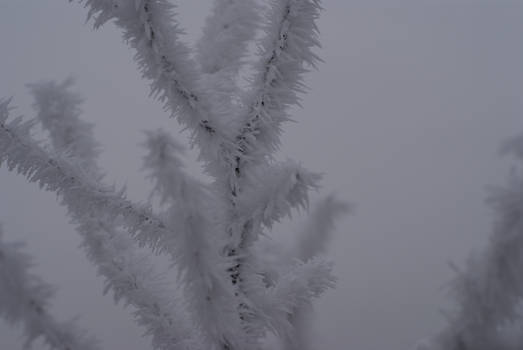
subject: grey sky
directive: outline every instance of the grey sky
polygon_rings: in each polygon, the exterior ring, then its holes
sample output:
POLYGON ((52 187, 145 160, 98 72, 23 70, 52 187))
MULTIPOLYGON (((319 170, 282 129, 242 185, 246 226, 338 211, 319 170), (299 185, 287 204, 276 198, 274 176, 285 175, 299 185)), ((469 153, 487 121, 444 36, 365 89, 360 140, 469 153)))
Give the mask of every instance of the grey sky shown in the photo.
MULTIPOLYGON (((498 142, 523 130, 523 2, 515 0, 325 0, 321 26, 324 64, 307 78, 311 90, 293 115, 298 122, 287 125, 281 154, 299 159, 307 168, 325 173, 324 188, 357 204, 357 213, 341 223, 331 251, 339 281, 337 289, 326 294, 316 305, 320 349, 397 350, 409 349, 417 339, 438 331, 444 323, 438 309, 447 305, 445 286, 452 276, 447 261, 462 262, 471 250, 481 248, 490 229, 491 214, 484 204, 484 185, 502 183, 511 163, 497 156, 498 142)), ((95 32, 85 23, 85 10, 66 1, 34 0, 0 0, 0 96, 13 96, 19 112, 31 116, 30 99, 23 84, 43 79, 63 79, 72 73, 77 79, 77 90, 85 97, 84 118, 96 123, 95 132, 105 151, 101 159, 111 181, 128 185, 130 197, 138 200, 146 197, 149 187, 140 171, 142 151, 137 145, 143 140, 141 130, 162 127, 179 130, 174 120, 169 120, 158 104, 147 97, 148 87, 138 74, 131 53, 112 24, 95 32)), ((37 271, 59 287, 55 308, 60 317, 81 314, 81 323, 102 339, 106 349, 148 349, 148 339, 140 339, 141 330, 128 321, 127 311, 101 296, 102 284, 78 248, 79 241, 54 195, 40 192, 36 186, 2 168, 0 172, 0 221, 4 222, 8 239, 25 239, 38 264, 37 271)), ((198 36, 210 0, 180 1, 180 20, 187 29, 190 42, 198 36)), ((20 334, 0 322, 0 349, 21 350, 20 334)))

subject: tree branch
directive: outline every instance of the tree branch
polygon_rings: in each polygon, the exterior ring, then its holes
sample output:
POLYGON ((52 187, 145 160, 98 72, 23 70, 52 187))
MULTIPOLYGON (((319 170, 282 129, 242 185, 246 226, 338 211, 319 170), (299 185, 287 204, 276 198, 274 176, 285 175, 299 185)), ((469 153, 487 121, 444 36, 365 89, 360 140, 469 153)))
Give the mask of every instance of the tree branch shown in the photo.
POLYGON ((80 106, 84 99, 69 90, 74 83, 74 79, 69 78, 60 83, 52 81, 27 84, 34 99, 33 107, 37 113, 37 117, 44 129, 48 131, 53 148, 60 152, 66 152, 76 157, 84 169, 93 169, 100 173, 96 164, 96 160, 100 152, 99 147, 93 136, 93 125, 80 119, 81 110, 80 106))
POLYGON ((151 95, 156 96, 182 125, 191 130, 193 142, 197 143, 205 159, 212 161, 212 157, 207 158, 217 146, 228 142, 230 132, 222 123, 224 118, 216 112, 210 103, 206 89, 199 86, 198 82, 201 78, 196 69, 196 65, 190 60, 189 49, 178 39, 183 32, 176 23, 172 21, 174 7, 167 0, 145 0, 127 1, 105 0, 83 0, 84 5, 89 8, 88 18, 94 18, 94 25, 96 29, 109 20, 114 19, 117 26, 123 30, 124 39, 136 52, 135 59, 138 63, 143 76, 151 82, 151 95))
POLYGON ((318 30, 315 23, 319 16, 320 6, 318 0, 287 0, 285 1, 272 1, 272 7, 269 16, 269 22, 265 28, 266 36, 261 44, 260 55, 260 61, 255 68, 257 72, 252 81, 252 87, 247 99, 244 103, 247 107, 247 111, 242 111, 240 118, 242 124, 235 137, 235 146, 237 150, 238 156, 235 160, 235 172, 241 174, 246 163, 258 163, 265 157, 273 153, 279 146, 279 136, 281 132, 281 123, 290 120, 287 110, 289 106, 299 104, 298 93, 304 92, 303 73, 308 71, 306 65, 314 67, 319 59, 312 49, 320 46, 317 36, 318 30))
POLYGON ((308 194, 311 189, 316 188, 321 175, 310 172, 294 161, 289 161, 254 167, 249 173, 245 175, 244 188, 238 195, 236 206, 236 222, 251 222, 252 230, 242 233, 242 237, 235 237, 239 240, 243 240, 243 246, 246 247, 257 238, 262 225, 271 229, 273 224, 286 216, 291 216, 292 209, 307 209, 309 202, 308 194))
POLYGON ((250 290, 249 292, 255 299, 259 308, 262 310, 262 314, 274 333, 284 338, 292 339, 293 331, 293 327, 290 317, 298 310, 310 304, 314 298, 317 298, 326 290, 334 287, 336 279, 332 276, 332 264, 326 262, 320 259, 315 258, 305 262, 298 261, 285 272, 280 275, 273 285, 263 289, 250 290))
MULTIPOLYGON (((247 272, 250 268, 246 260, 250 253, 249 246, 252 242, 251 238, 256 236, 258 223, 239 215, 238 199, 246 188, 245 182, 249 171, 248 164, 252 166, 267 166, 267 157, 278 147, 280 124, 288 119, 286 108, 290 105, 298 103, 297 93, 303 90, 302 73, 306 71, 305 64, 315 65, 317 57, 312 51, 312 47, 318 46, 316 21, 320 8, 318 0, 287 0, 282 2, 273 1, 268 25, 265 29, 267 34, 261 49, 261 60, 257 67, 257 74, 253 80, 251 93, 242 103, 248 108, 241 112, 237 122, 239 126, 232 143, 222 144, 218 167, 217 186, 220 188, 224 206, 228 207, 227 217, 229 242, 225 247, 228 256, 235 259, 235 264, 229 269, 232 282, 238 285, 238 292, 249 298, 245 285, 246 279, 252 277, 247 272)), ((254 322, 255 317, 244 317, 247 323, 254 322)), ((247 313, 251 313, 245 305, 239 305, 247 313)), ((257 284, 254 280, 248 284, 257 284)))
MULTIPOLYGON (((133 313, 137 323, 145 327, 148 334, 152 335, 152 341, 154 349, 196 349, 201 348, 194 331, 188 327, 182 305, 165 291, 165 283, 160 275, 155 270, 149 255, 138 252, 133 242, 118 226, 119 220, 99 212, 97 216, 88 216, 76 220, 78 224, 77 229, 82 238, 82 244, 88 256, 105 280, 105 292, 112 290, 115 302, 123 299, 126 305, 131 305, 137 310, 133 313)), ((86 171, 97 177, 103 176, 96 162, 98 146, 92 133, 92 126, 79 118, 81 98, 69 90, 73 82, 70 78, 62 83, 46 82, 29 85, 35 99, 34 105, 37 115, 45 130, 49 132, 52 144, 56 151, 66 151, 79 162, 86 171)))
MULTIPOLYGON (((454 266, 457 275, 452 285, 457 304, 457 309, 449 319, 449 325, 439 334, 434 338, 433 343, 446 348, 454 349, 505 349, 503 331, 513 324, 522 320, 518 308, 523 296, 523 279, 520 274, 523 267, 523 174, 521 170, 514 169, 505 187, 493 189, 487 201, 494 210, 496 218, 488 246, 482 254, 470 257, 466 269, 462 271, 454 266)), ((518 152, 518 148, 513 151, 518 152)))
POLYGON ((201 328, 209 343, 224 348, 233 345, 243 349, 241 320, 235 307, 236 300, 225 270, 231 263, 228 258, 219 254, 219 248, 223 243, 216 234, 222 224, 211 221, 214 204, 208 186, 192 178, 184 172, 182 162, 178 154, 184 150, 169 134, 159 130, 154 132, 147 132, 147 140, 145 144, 149 152, 144 159, 144 167, 150 171, 149 177, 154 180, 154 192, 160 195, 161 201, 170 205, 165 215, 169 224, 181 233, 178 245, 173 253, 177 257, 184 282, 184 293, 190 309, 194 311, 193 318, 196 327, 201 328))
POLYGON ((6 164, 9 170, 15 170, 20 174, 25 176, 29 181, 38 183, 40 187, 56 193, 61 196, 63 203, 71 213, 79 218, 105 213, 115 218, 120 217, 130 235, 136 239, 140 245, 148 245, 156 252, 161 252, 168 249, 174 242, 176 235, 144 205, 137 205, 126 199, 122 191, 116 192, 113 188, 101 185, 80 169, 73 159, 67 158, 63 155, 52 155, 31 138, 29 133, 34 121, 22 122, 20 116, 7 124, 10 109, 8 105, 9 101, 0 102, 0 164, 6 164))

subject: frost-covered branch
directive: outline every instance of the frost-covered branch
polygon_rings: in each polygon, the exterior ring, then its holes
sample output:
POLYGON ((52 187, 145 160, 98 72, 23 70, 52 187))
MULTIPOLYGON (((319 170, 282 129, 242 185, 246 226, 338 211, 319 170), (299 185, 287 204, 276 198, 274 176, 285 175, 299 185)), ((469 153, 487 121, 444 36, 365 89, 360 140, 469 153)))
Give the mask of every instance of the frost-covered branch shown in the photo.
POLYGON ((101 0, 81 0, 89 10, 88 17, 94 19, 95 28, 99 27, 108 21, 114 19, 117 26, 122 29, 124 39, 136 52, 135 59, 138 63, 143 76, 151 82, 151 94, 159 99, 179 122, 191 130, 194 142, 198 144, 202 150, 208 150, 203 154, 204 158, 221 143, 226 143, 227 129, 222 125, 224 118, 209 104, 208 93, 198 82, 201 78, 194 63, 190 58, 188 49, 180 40, 180 36, 184 32, 173 19, 174 6, 168 0, 137 0, 133 1, 101 0))
POLYGON ((305 262, 298 261, 284 273, 282 273, 274 284, 266 289, 249 291, 256 299, 264 317, 269 321, 273 332, 285 338, 292 337, 293 331, 293 326, 290 321, 290 317, 295 313, 295 310, 305 307, 311 303, 313 299, 318 297, 328 289, 334 287, 335 283, 335 279, 332 275, 332 265, 320 259, 315 258, 305 262))
MULTIPOLYGON (((304 169, 297 163, 290 161, 284 163, 264 164, 260 165, 244 176, 244 188, 236 194, 234 202, 225 202, 224 206, 228 209, 227 220, 228 224, 227 229, 228 235, 225 247, 228 256, 234 259, 234 265, 228 269, 232 283, 238 288, 238 294, 243 296, 246 301, 241 308, 242 312, 251 316, 242 316, 246 322, 249 329, 260 329, 259 321, 263 319, 263 315, 257 313, 261 308, 251 292, 264 288, 264 283, 260 278, 262 271, 255 265, 256 257, 256 251, 250 248, 262 231, 263 227, 271 228, 273 223, 286 215, 290 215, 291 209, 307 207, 309 189, 315 186, 319 176, 304 169)), ((224 186, 226 192, 228 187, 224 186)))
POLYGON ((81 111, 80 105, 83 100, 76 94, 70 91, 70 87, 75 83, 71 77, 61 83, 51 82, 42 82, 28 85, 35 100, 33 106, 37 113, 37 118, 41 123, 44 129, 49 132, 51 141, 54 149, 58 151, 63 151, 75 156, 86 170, 92 169, 95 165, 97 157, 99 153, 99 148, 94 139, 92 132, 93 126, 83 121, 79 118, 81 111))
POLYGON ((230 263, 229 259, 219 254, 217 247, 223 245, 213 231, 219 231, 220 225, 213 224, 210 220, 213 199, 207 185, 190 177, 184 170, 182 161, 179 156, 183 149, 170 135, 160 130, 147 132, 146 146, 149 153, 144 157, 144 167, 150 171, 149 177, 154 181, 154 193, 158 194, 162 202, 170 204, 165 219, 180 235, 176 249, 173 253, 177 258, 184 283, 184 293, 190 309, 193 310, 193 320, 196 327, 200 328, 210 344, 215 345, 242 347, 242 336, 241 321, 235 307, 236 301, 226 271, 227 267, 230 263))
POLYGON ((182 303, 172 292, 167 292, 164 277, 156 272, 149 256, 137 251, 132 241, 127 235, 111 226, 104 226, 111 222, 109 217, 98 216, 89 220, 85 220, 77 227, 83 239, 82 245, 86 251, 89 258, 97 267, 98 273, 105 278, 105 293, 112 292, 115 302, 122 300, 125 305, 130 305, 134 308, 133 315, 138 324, 144 327, 147 335, 151 335, 153 349, 170 350, 176 349, 185 350, 198 350, 204 348, 198 334, 190 325, 182 303))
MULTIPOLYGON (((494 210, 496 218, 488 246, 482 254, 472 257, 469 261, 466 269, 461 271, 457 268, 458 274, 453 285, 453 290, 455 294, 458 308, 449 321, 450 325, 433 340, 434 346, 439 346, 444 349, 474 350, 491 349, 506 349, 504 337, 504 330, 521 321, 519 306, 523 298, 523 278, 521 272, 523 268, 523 174, 521 169, 513 169, 507 186, 493 189, 488 201, 494 210)), ((510 142, 505 145, 505 150, 514 154, 521 159, 520 142, 510 142)))
POLYGON ((241 174, 246 163, 256 163, 272 153, 278 148, 282 122, 289 121, 288 107, 299 103, 298 93, 305 91, 302 74, 308 71, 307 65, 314 67, 319 58, 311 49, 320 46, 318 39, 318 31, 316 24, 321 7, 318 0, 287 0, 283 1, 272 1, 268 18, 269 22, 265 27, 266 36, 261 44, 259 63, 255 66, 256 74, 252 81, 252 87, 245 102, 247 110, 242 112, 240 119, 241 126, 235 137, 235 146, 239 153, 234 163, 234 168, 237 175, 241 174))
POLYGON ((65 203, 70 211, 74 213, 87 213, 103 209, 108 211, 116 217, 121 216, 132 235, 136 237, 141 244, 149 244, 158 251, 160 248, 160 237, 169 235, 164 224, 152 214, 148 208, 134 204, 125 198, 122 191, 117 192, 112 188, 101 185, 85 174, 73 160, 59 155, 52 155, 31 138, 30 130, 35 121, 23 122, 20 117, 8 122, 9 111, 8 102, 3 101, 0 105, 0 163, 5 163, 11 171, 15 170, 19 173, 27 177, 29 181, 38 183, 41 188, 55 192, 63 197, 65 203))
MULTIPOLYGON (((311 301, 294 304, 296 295, 292 294, 304 292, 303 285, 323 285, 326 289, 333 286, 334 280, 330 274, 330 265, 317 258, 325 249, 326 242, 334 227, 334 220, 349 210, 348 204, 338 200, 331 195, 319 202, 311 214, 306 226, 305 231, 299 238, 297 250, 291 253, 273 245, 267 246, 268 242, 262 241, 248 250, 250 258, 242 259, 246 293, 253 300, 256 310, 260 310, 260 316, 269 328, 284 339, 286 349, 312 349, 313 345, 307 342, 310 335, 309 322, 311 306, 311 301), (293 257, 299 261, 308 261, 305 263, 298 263, 286 273, 282 273, 293 257), (296 273, 295 279, 301 281, 301 286, 297 282, 289 283, 288 279, 296 273), (287 301, 282 301, 283 291, 289 292, 287 301), (323 283, 316 280, 319 276, 323 276, 323 283), (307 273, 311 271, 322 271, 317 273, 307 273), (283 311, 281 305, 287 305, 283 311)), ((290 208, 288 203, 274 212, 286 213, 290 208)), ((285 194, 291 193, 281 189, 277 192, 281 194, 283 199, 285 194)), ((270 199, 274 194, 270 191, 265 192, 270 199)), ((258 199, 251 202, 265 203, 262 199, 258 199)), ((241 208, 248 208, 248 205, 242 205, 241 208)), ((307 194, 304 187, 302 193, 307 194)), ((269 177, 273 179, 278 177, 269 177)))
POLYGON ((242 192, 248 190, 245 184, 249 170, 246 165, 266 166, 267 156, 273 152, 279 144, 280 124, 289 119, 286 110, 287 106, 298 103, 297 91, 303 91, 302 73, 306 71, 305 64, 314 64, 318 57, 311 51, 313 46, 318 46, 316 22, 320 8, 318 0, 287 0, 285 1, 272 1, 267 25, 265 29, 266 35, 260 50, 260 61, 256 67, 256 74, 252 82, 252 90, 242 102, 245 107, 236 121, 239 127, 235 133, 233 144, 223 145, 220 180, 225 201, 225 205, 229 206, 229 232, 231 239, 226 248, 229 256, 236 256, 237 264, 232 268, 231 277, 232 281, 240 281, 240 290, 245 289, 242 282, 245 276, 245 256, 249 256, 248 247, 258 228, 252 220, 246 220, 238 213, 239 207, 238 200, 242 192))
POLYGON ((24 176, 31 182, 37 183, 40 187, 58 194, 70 212, 81 217, 85 215, 95 215, 104 212, 115 217, 121 217, 123 223, 130 234, 142 245, 147 245, 159 252, 166 250, 168 246, 172 245, 176 235, 159 219, 152 212, 147 206, 135 204, 125 198, 123 191, 116 192, 113 188, 102 185, 80 169, 73 159, 68 158, 64 155, 52 154, 41 147, 30 135, 30 130, 35 121, 23 122, 20 116, 7 123, 9 113, 8 100, 0 103, 0 164, 5 164, 10 171, 15 171, 24 176))
MULTIPOLYGON (((330 241, 335 227, 335 222, 341 217, 347 214, 351 209, 349 204, 338 199, 333 195, 329 195, 318 202, 308 216, 304 226, 297 238, 296 251, 295 256, 302 261, 307 261, 325 253, 327 245, 330 241)), ((289 316, 289 320, 293 327, 292 336, 285 339, 286 350, 303 350, 314 349, 314 345, 311 342, 311 317, 312 307, 307 305, 303 305, 295 308, 289 316)))
POLYGON ((242 232, 242 245, 246 247, 252 242, 256 240, 262 225, 269 228, 276 222, 286 216, 290 217, 292 209, 307 209, 309 202, 308 194, 311 188, 316 188, 320 175, 307 170, 294 161, 289 160, 285 162, 266 164, 256 167, 245 176, 244 189, 238 195, 236 206, 236 222, 243 223, 250 222, 251 230, 242 232))
MULTIPOLYGON (((200 349, 194 333, 188 326, 182 305, 164 289, 166 284, 158 273, 154 271, 154 266, 148 255, 137 251, 131 238, 119 229, 118 220, 101 212, 96 216, 92 215, 80 217, 72 213, 78 224, 77 228, 82 238, 82 245, 91 261, 97 267, 98 273, 105 278, 105 292, 113 291, 115 303, 122 299, 126 305, 131 305, 135 308, 134 316, 138 324, 142 325, 152 337, 152 344, 155 349, 200 349)), ((51 141, 56 151, 65 151, 82 165, 86 171, 94 176, 101 177, 102 173, 96 163, 97 145, 92 134, 92 126, 79 118, 81 98, 69 89, 73 81, 69 79, 60 84, 53 82, 44 82, 30 85, 35 101, 34 106, 37 112, 37 116, 44 129, 49 132, 51 141)))
MULTIPOLYGON (((209 304, 215 304, 219 299, 215 299, 202 303, 206 294, 213 292, 208 288, 220 281, 228 280, 223 274, 224 268, 229 261, 218 255, 208 246, 213 237, 207 234, 213 227, 205 214, 212 211, 212 197, 207 186, 189 177, 183 170, 182 162, 178 155, 183 148, 163 131, 147 132, 148 138, 146 144, 149 152, 144 159, 146 168, 150 170, 150 176, 154 181, 154 191, 160 195, 162 202, 172 203, 172 209, 166 214, 174 228, 186 238, 178 245, 177 257, 186 271, 184 276, 192 278, 187 283, 185 290, 192 310, 196 310, 197 323, 209 327, 217 327, 212 323, 220 321, 219 314, 212 314, 220 311, 223 306, 216 305, 209 309, 209 304), (206 284, 207 278, 215 282, 211 285, 206 284), (196 250, 199 254, 191 254, 196 250)), ((263 224, 268 227, 285 215, 289 215, 292 208, 306 207, 308 203, 307 193, 309 188, 314 186, 318 176, 310 173, 294 162, 289 161, 268 167, 257 169, 248 180, 248 185, 238 202, 239 214, 244 222, 250 221, 253 227, 259 227, 263 224)), ((275 330, 277 321, 266 319, 263 315, 266 307, 279 308, 278 300, 270 300, 272 294, 262 292, 263 296, 253 296, 266 288, 256 277, 257 271, 246 267, 253 265, 250 256, 254 253, 249 251, 240 261, 244 267, 244 280, 246 295, 250 298, 243 301, 245 303, 254 302, 249 306, 253 310, 243 309, 244 312, 258 314, 250 319, 251 323, 248 327, 253 327, 256 323, 256 335, 265 327, 275 330)), ((229 270, 237 276, 232 284, 237 285, 240 277, 239 270, 229 270)), ((249 247, 244 238, 244 249, 249 247)), ((224 291, 216 290, 214 294, 224 291)), ((220 246, 218 243, 210 246, 220 246)))
MULTIPOLYGON (((283 4, 274 2, 271 22, 267 27, 267 36, 259 75, 255 80, 247 118, 240 120, 239 134, 233 138, 219 123, 224 120, 218 106, 212 106, 213 114, 209 114, 209 101, 193 82, 199 80, 190 65, 186 48, 177 40, 180 32, 176 25, 171 24, 169 4, 162 0, 142 0, 134 2, 114 2, 106 0, 88 0, 84 3, 89 7, 91 16, 95 15, 95 27, 114 17, 117 25, 124 30, 124 37, 137 52, 137 58, 145 77, 153 81, 152 88, 173 112, 177 112, 180 122, 193 130, 194 140, 199 144, 202 158, 206 160, 209 173, 216 176, 218 186, 225 185, 224 204, 230 208, 227 219, 224 224, 224 232, 232 238, 224 245, 226 253, 234 263, 229 267, 232 284, 240 286, 235 288, 239 298, 239 309, 248 308, 248 297, 241 288, 242 280, 241 276, 242 260, 247 253, 243 245, 244 237, 251 236, 252 222, 239 219, 236 211, 235 196, 243 190, 239 184, 242 172, 243 161, 252 158, 254 154, 266 153, 264 142, 250 143, 254 140, 268 140, 267 135, 260 131, 267 125, 267 114, 277 113, 275 109, 296 102, 296 91, 302 89, 300 78, 304 62, 313 63, 315 58, 310 49, 316 43, 314 22, 319 8, 317 1, 288 1, 283 4)), ((279 129, 279 119, 288 119, 283 109, 275 120, 279 129)))
POLYGON ((32 259, 21 249, 23 245, 19 243, 8 243, 3 241, 3 231, 0 225, 0 316, 4 318, 10 323, 23 325, 26 341, 25 346, 29 347, 34 340, 41 338, 50 350, 95 350, 100 349, 98 341, 83 331, 77 328, 74 322, 69 321, 65 322, 57 321, 48 311, 49 304, 55 289, 30 272, 32 265, 32 259))
MULTIPOLYGON (((212 15, 208 19, 196 55, 199 65, 192 60, 188 48, 180 42, 181 31, 173 16, 173 7, 168 0, 80 0, 87 8, 96 28, 112 19, 123 31, 123 37, 136 52, 135 58, 144 77, 151 82, 151 91, 191 134, 193 143, 198 146, 207 174, 213 178, 209 185, 191 178, 184 170, 179 156, 180 148, 165 132, 148 133, 146 165, 154 182, 154 193, 159 196, 165 210, 161 216, 155 216, 148 206, 133 204, 120 192, 101 184, 102 175, 95 163, 96 152, 89 128, 78 119, 78 102, 73 95, 61 94, 67 102, 45 105, 50 96, 43 96, 39 115, 45 128, 49 130, 57 155, 40 146, 30 135, 31 122, 25 123, 18 119, 7 122, 9 112, 8 103, 0 103, 0 162, 48 190, 57 193, 79 227, 88 254, 106 280, 106 286, 116 297, 136 307, 136 319, 153 334, 153 345, 159 349, 196 348, 223 350, 255 350, 268 329, 280 335, 290 336, 293 315, 334 283, 330 265, 316 259, 285 266, 272 280, 264 280, 265 267, 261 266, 253 244, 262 232, 295 209, 308 207, 308 191, 315 186, 319 176, 309 172, 294 162, 276 163, 269 156, 278 148, 281 124, 289 119, 287 107, 298 103, 298 93, 304 90, 303 75, 318 59, 311 49, 318 45, 316 21, 320 8, 318 0, 291 0, 273 1, 250 90, 247 94, 240 93, 236 84, 249 42, 255 36, 258 19, 255 0, 216 0, 212 15), (180 273, 187 305, 174 307, 175 299, 167 297, 158 286, 162 283, 145 257, 133 247, 133 240, 158 252, 167 252, 180 273), (190 311, 193 329, 187 329, 184 315, 175 314, 186 307, 190 311), (55 122, 58 108, 71 117, 63 124, 55 122), (130 235, 120 231, 122 225, 130 235)), ((35 85, 32 90, 37 94, 49 93, 45 86, 35 85)), ((66 90, 70 82, 52 87, 66 90)))

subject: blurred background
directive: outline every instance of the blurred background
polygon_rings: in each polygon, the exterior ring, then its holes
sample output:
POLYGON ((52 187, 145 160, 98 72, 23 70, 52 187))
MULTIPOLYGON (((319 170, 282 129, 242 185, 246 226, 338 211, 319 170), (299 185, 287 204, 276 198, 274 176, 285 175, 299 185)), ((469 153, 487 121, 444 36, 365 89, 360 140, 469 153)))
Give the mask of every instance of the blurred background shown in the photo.
MULTIPOLYGON (((396 350, 411 349, 420 338, 433 334, 445 325, 441 311, 451 307, 447 286, 453 275, 448 262, 462 264, 471 251, 483 248, 491 227, 492 213, 484 203, 486 184, 502 184, 512 164, 496 152, 501 141, 523 131, 523 2, 516 0, 324 0, 320 23, 323 64, 306 78, 310 90, 303 100, 303 108, 292 111, 296 122, 286 125, 280 158, 293 157, 311 170, 325 173, 321 193, 333 193, 356 204, 355 214, 340 222, 328 256, 335 262, 339 285, 315 303, 317 349, 396 350)), ((130 199, 145 200, 151 188, 141 169, 143 129, 166 128, 186 143, 186 135, 148 95, 148 83, 142 80, 132 59, 133 53, 122 41, 118 30, 111 23, 94 32, 85 21, 86 11, 75 2, 42 0, 0 0, 0 97, 13 96, 17 114, 33 117, 32 101, 24 84, 42 80, 62 80, 72 75, 78 80, 75 89, 85 98, 83 118, 95 124, 95 134, 104 149, 100 162, 107 171, 107 182, 127 186, 130 199)), ((127 311, 102 294, 103 283, 78 247, 80 241, 54 194, 41 192, 35 185, 1 167, 0 172, 0 220, 4 225, 7 240, 26 240, 28 250, 35 258, 37 273, 58 287, 52 310, 62 319, 78 314, 82 325, 101 339, 105 349, 150 349, 149 340, 141 337, 142 330, 132 323, 127 311)), ((187 31, 187 43, 194 43, 200 35, 203 22, 210 9, 211 0, 179 1, 179 20, 187 31)), ((0 350, 22 350, 21 332, 0 321, 0 350)), ((201 171, 194 161, 188 160, 192 172, 201 171)))

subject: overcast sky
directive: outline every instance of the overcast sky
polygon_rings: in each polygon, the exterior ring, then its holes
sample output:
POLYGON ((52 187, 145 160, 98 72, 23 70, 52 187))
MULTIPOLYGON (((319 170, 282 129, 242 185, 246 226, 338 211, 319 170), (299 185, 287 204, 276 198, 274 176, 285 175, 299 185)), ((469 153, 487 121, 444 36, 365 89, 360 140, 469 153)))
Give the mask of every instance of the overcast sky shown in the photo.
MULTIPOLYGON (((450 307, 445 288, 452 275, 448 261, 462 263, 472 249, 481 249, 489 232, 492 218, 490 210, 484 205, 485 185, 503 183, 511 162, 497 156, 499 142, 523 130, 523 2, 516 0, 325 0, 320 24, 323 62, 319 70, 308 75, 307 82, 311 90, 303 100, 303 108, 293 111, 297 122, 286 126, 281 154, 300 160, 307 168, 325 173, 323 192, 332 191, 358 205, 355 215, 341 222, 330 255, 336 264, 339 285, 316 303, 319 350, 402 350, 411 348, 417 340, 438 331, 445 324, 439 309, 450 307)), ((24 84, 44 79, 63 79, 72 74, 77 78, 76 90, 85 97, 84 118, 96 124, 95 135, 105 149, 101 160, 112 182, 128 185, 130 198, 144 199, 150 187, 140 170, 143 151, 137 145, 143 141, 142 130, 163 127, 185 140, 174 120, 170 120, 157 103, 148 98, 148 84, 141 79, 129 51, 112 23, 95 32, 85 21, 86 12, 80 5, 48 0, 0 0, 0 96, 13 96, 18 112, 32 117, 31 101, 24 84)), ((53 194, 40 192, 36 186, 2 168, 0 172, 0 221, 4 223, 7 238, 25 240, 38 265, 36 271, 59 288, 53 309, 62 319, 79 313, 81 323, 102 339, 105 349, 149 349, 149 340, 140 338, 141 333, 121 307, 113 305, 109 297, 101 297, 102 283, 77 247, 80 241, 53 194)), ((192 42, 199 36, 202 23, 209 9, 210 0, 180 1, 179 18, 188 32, 187 41, 192 42)), ((0 349, 17 350, 23 347, 19 332, 0 322, 0 349)))

